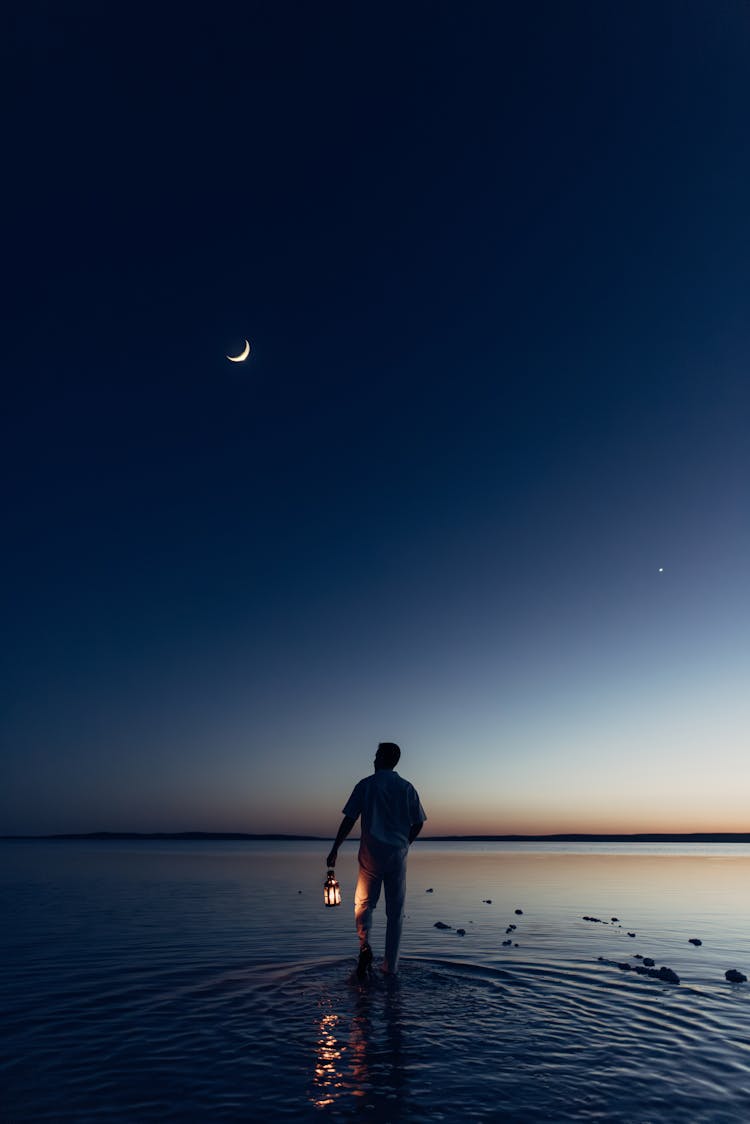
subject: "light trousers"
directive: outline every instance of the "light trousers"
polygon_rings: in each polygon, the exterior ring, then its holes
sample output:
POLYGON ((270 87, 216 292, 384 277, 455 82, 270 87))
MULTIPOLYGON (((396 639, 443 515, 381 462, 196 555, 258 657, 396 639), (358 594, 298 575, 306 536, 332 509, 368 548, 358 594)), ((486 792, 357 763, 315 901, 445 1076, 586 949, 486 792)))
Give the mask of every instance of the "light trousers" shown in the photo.
POLYGON ((384 888, 387 920, 383 970, 394 975, 398 969, 399 951, 403 922, 406 887, 406 872, 408 849, 370 841, 362 840, 359 851, 359 872, 354 901, 355 923, 361 945, 368 944, 373 912, 380 898, 381 888, 384 888))

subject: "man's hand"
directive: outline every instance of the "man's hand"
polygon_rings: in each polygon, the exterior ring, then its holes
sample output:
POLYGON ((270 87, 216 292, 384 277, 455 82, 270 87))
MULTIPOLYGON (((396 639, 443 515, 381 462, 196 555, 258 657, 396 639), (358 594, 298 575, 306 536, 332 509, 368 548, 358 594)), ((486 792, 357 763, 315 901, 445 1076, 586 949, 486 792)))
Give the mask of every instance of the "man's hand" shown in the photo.
POLYGON ((331 851, 327 857, 326 861, 329 868, 333 868, 335 866, 337 855, 337 849, 335 846, 331 851))

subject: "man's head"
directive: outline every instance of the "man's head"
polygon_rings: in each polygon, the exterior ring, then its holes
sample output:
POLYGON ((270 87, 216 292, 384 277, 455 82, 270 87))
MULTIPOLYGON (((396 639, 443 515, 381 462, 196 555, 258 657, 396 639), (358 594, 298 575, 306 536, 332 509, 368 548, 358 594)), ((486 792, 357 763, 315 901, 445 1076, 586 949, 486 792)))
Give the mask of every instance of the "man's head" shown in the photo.
POLYGON ((390 742, 381 742, 378 746, 374 764, 376 769, 394 769, 400 758, 401 752, 397 744, 390 742))

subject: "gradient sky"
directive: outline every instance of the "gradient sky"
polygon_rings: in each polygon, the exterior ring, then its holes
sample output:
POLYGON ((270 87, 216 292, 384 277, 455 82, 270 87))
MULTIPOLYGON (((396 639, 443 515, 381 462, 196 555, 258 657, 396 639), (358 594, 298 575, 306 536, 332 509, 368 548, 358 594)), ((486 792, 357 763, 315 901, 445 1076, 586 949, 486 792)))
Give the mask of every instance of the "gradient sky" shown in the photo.
POLYGON ((3 492, 0 833, 187 829, 334 833, 353 783, 369 771, 378 740, 398 740, 434 832, 748 831, 750 366, 750 7, 745 3, 415 3, 403 5, 257 3, 176 8, 26 5, 15 20, 3 70, 13 116, 6 139, 6 277, 1 449, 3 492), (225 361, 248 336, 254 351, 245 366, 225 361))

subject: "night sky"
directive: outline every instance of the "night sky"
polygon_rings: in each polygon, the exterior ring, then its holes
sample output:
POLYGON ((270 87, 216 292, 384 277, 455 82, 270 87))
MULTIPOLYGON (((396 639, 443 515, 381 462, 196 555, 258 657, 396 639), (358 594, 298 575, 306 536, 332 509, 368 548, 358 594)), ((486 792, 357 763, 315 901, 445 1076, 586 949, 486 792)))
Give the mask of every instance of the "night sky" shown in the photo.
POLYGON ((333 834, 354 781, 369 772, 378 740, 396 740, 430 818, 425 832, 747 831, 750 646, 750 389, 750 6, 743 2, 297 4, 63 6, 35 2, 19 8, 4 49, 6 231, 0 438, 3 490, 0 832, 199 830, 333 834), (228 363, 248 338, 253 350, 246 364, 228 363))

